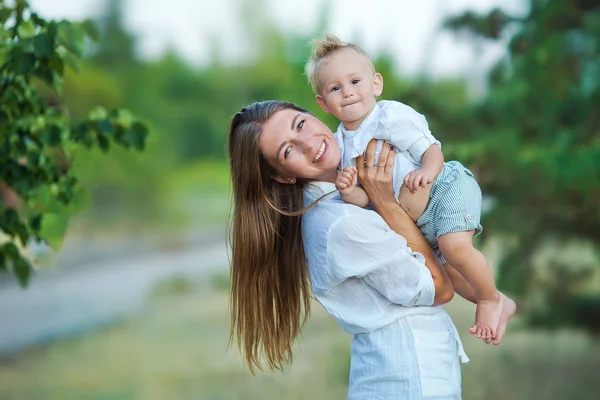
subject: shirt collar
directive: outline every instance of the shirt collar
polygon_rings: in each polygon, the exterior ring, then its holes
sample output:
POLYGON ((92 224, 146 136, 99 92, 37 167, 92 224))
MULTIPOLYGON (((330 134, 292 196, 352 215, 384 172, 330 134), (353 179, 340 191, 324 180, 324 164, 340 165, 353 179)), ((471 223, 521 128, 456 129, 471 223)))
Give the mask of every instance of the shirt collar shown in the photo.
POLYGON ((340 194, 337 191, 334 183, 318 181, 314 181, 316 182, 311 182, 306 185, 304 190, 306 194, 308 194, 314 201, 322 196, 330 193, 331 192, 335 192, 326 197, 333 198, 340 194))
POLYGON ((339 129, 345 137, 346 136, 352 137, 360 132, 364 132, 370 129, 371 126, 379 120, 379 115, 381 112, 381 107, 379 101, 370 113, 361 124, 358 129, 354 130, 355 131, 350 131, 346 129, 343 123, 341 123, 339 129))

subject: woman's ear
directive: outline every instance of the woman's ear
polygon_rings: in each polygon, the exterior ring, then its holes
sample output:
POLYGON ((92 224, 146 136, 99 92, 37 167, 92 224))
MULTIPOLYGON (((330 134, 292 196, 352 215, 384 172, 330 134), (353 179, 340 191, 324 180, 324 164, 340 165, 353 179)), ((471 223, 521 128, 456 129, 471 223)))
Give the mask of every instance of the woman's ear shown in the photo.
POLYGON ((381 74, 379 73, 375 73, 373 79, 373 87, 374 93, 376 97, 380 96, 382 94, 383 86, 383 78, 381 74))
POLYGON ((324 98, 320 95, 316 95, 316 99, 315 97, 317 103, 323 111, 329 114, 330 114, 330 111, 324 98))
POLYGON ((294 184, 296 183, 296 179, 292 177, 289 177, 285 178, 280 175, 271 175, 271 178, 280 183, 285 184, 294 184))

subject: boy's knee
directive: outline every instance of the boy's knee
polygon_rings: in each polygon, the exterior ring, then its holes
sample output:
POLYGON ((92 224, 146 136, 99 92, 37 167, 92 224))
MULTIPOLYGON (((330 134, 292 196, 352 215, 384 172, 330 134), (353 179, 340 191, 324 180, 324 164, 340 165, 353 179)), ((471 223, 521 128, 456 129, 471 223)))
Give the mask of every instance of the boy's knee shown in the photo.
POLYGON ((472 245, 472 231, 466 232, 447 233, 438 238, 438 243, 440 250, 446 259, 449 259, 448 255, 453 259, 459 258, 466 256, 474 249, 472 245))

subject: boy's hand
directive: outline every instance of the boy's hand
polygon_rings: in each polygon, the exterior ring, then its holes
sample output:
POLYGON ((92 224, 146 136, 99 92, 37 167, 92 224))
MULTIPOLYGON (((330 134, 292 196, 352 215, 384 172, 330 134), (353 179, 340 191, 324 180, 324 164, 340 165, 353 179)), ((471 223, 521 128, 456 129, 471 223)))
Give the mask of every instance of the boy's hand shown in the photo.
POLYGON ((421 168, 422 169, 415 170, 406 175, 403 182, 412 194, 416 193, 420 187, 425 188, 427 185, 432 183, 436 176, 428 170, 421 168))
POLYGON ((351 194, 354 190, 356 186, 357 182, 357 169, 353 167, 347 167, 338 173, 336 180, 336 188, 343 196, 351 194))

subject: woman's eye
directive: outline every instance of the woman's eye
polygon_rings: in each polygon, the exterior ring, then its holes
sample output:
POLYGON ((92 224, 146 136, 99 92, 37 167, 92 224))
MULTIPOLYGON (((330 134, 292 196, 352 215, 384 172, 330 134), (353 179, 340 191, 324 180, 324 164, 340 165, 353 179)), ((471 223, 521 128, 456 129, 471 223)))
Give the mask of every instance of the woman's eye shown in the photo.
POLYGON ((287 158, 289 155, 291 151, 291 146, 287 148, 286 149, 284 153, 284 159, 288 159, 287 158))
POLYGON ((297 127, 297 131, 300 131, 302 128, 305 122, 305 120, 301 120, 298 124, 297 127))

